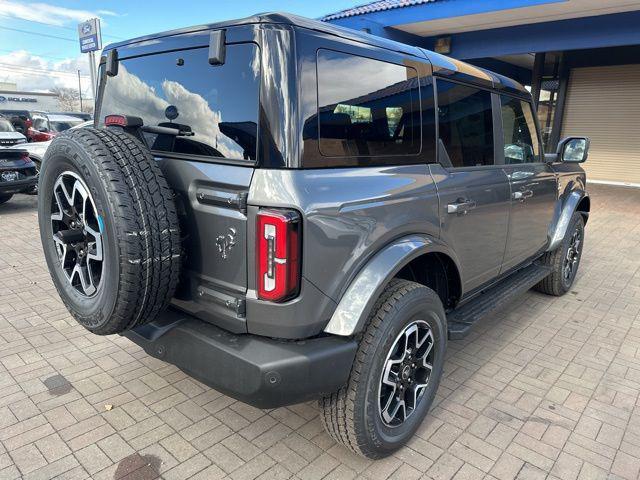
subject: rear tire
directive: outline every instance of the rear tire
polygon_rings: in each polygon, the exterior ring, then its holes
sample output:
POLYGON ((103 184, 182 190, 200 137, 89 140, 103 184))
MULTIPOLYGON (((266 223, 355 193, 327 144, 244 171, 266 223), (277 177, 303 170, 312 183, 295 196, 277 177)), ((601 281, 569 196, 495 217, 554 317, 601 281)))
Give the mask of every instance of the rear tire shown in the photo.
POLYGON ((394 279, 379 298, 369 318, 361 340, 347 385, 335 393, 320 400, 321 416, 324 427, 331 437, 355 453, 373 459, 386 457, 404 445, 413 435, 426 415, 434 399, 441 377, 447 338, 446 319, 442 304, 436 293, 427 287, 411 281, 394 279), (405 402, 405 408, 399 408, 400 398, 405 402), (430 363, 431 369, 421 367, 424 363, 430 363), (416 388, 426 383, 426 387, 416 388), (424 343, 419 344, 420 337, 424 343))
POLYGON ((13 194, 7 194, 5 195, 0 195, 0 205, 5 203, 9 201, 13 196, 13 194))
POLYGON ((61 299, 77 321, 91 332, 103 335, 118 333, 153 320, 166 308, 176 289, 180 271, 180 240, 178 220, 172 193, 158 165, 146 147, 137 139, 121 131, 106 129, 85 128, 69 130, 56 137, 48 149, 40 171, 38 205, 40 233, 48 268, 61 299))
POLYGON ((579 212, 574 212, 566 232, 565 237, 559 247, 553 251, 545 253, 541 260, 541 263, 552 268, 551 273, 533 288, 539 292, 554 296, 561 296, 570 290, 576 277, 580 262, 584 244, 584 219, 579 212))

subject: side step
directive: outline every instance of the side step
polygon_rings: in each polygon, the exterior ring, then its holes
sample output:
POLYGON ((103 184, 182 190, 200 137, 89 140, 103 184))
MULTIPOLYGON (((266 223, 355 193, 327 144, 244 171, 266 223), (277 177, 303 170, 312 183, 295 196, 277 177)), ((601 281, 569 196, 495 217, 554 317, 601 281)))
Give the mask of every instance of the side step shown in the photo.
POLYGON ((450 340, 462 339, 470 333, 472 326, 481 319, 504 306, 534 286, 551 272, 551 268, 534 263, 510 275, 495 285, 484 291, 471 300, 447 315, 448 323, 448 334, 450 340))

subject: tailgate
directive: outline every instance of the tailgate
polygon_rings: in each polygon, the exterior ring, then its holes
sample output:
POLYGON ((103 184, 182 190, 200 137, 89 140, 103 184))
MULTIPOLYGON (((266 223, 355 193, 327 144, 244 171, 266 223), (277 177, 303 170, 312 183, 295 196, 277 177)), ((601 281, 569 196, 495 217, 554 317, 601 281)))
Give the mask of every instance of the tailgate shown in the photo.
POLYGON ((173 305, 198 317, 234 332, 246 332, 245 309, 245 298, 247 287, 247 219, 246 200, 253 171, 251 167, 178 160, 163 159, 160 164, 172 188, 177 194, 177 201, 183 239, 183 276, 180 288, 173 301, 173 305))

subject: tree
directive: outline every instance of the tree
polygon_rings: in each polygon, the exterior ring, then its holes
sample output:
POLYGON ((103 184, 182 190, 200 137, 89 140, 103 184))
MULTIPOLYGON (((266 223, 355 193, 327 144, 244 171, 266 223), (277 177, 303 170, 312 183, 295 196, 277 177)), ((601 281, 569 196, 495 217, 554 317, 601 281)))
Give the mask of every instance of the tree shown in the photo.
POLYGON ((79 97, 79 92, 75 89, 64 87, 55 87, 51 89, 52 93, 56 94, 58 98, 58 102, 61 110, 66 111, 78 111, 80 106, 79 97))
MULTIPOLYGON (((78 90, 76 89, 64 87, 53 87, 50 91, 58 96, 58 102, 62 111, 80 111, 80 98, 78 90)), ((82 111, 92 113, 93 111, 93 102, 89 99, 83 99, 82 106, 82 111)))

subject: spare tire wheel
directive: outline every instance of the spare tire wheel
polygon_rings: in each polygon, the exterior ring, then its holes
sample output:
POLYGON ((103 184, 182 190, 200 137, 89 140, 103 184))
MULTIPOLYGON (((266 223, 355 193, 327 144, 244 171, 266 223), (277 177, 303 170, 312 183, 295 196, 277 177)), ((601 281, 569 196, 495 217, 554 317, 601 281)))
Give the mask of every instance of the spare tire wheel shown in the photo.
POLYGON ((38 206, 39 227, 46 261, 54 284, 65 305, 78 322, 93 333, 104 335, 118 333, 154 320, 161 311, 166 308, 175 291, 180 276, 180 237, 178 219, 172 193, 158 165, 146 147, 137 139, 125 132, 111 129, 82 128, 69 130, 56 137, 48 149, 40 171, 38 206))

